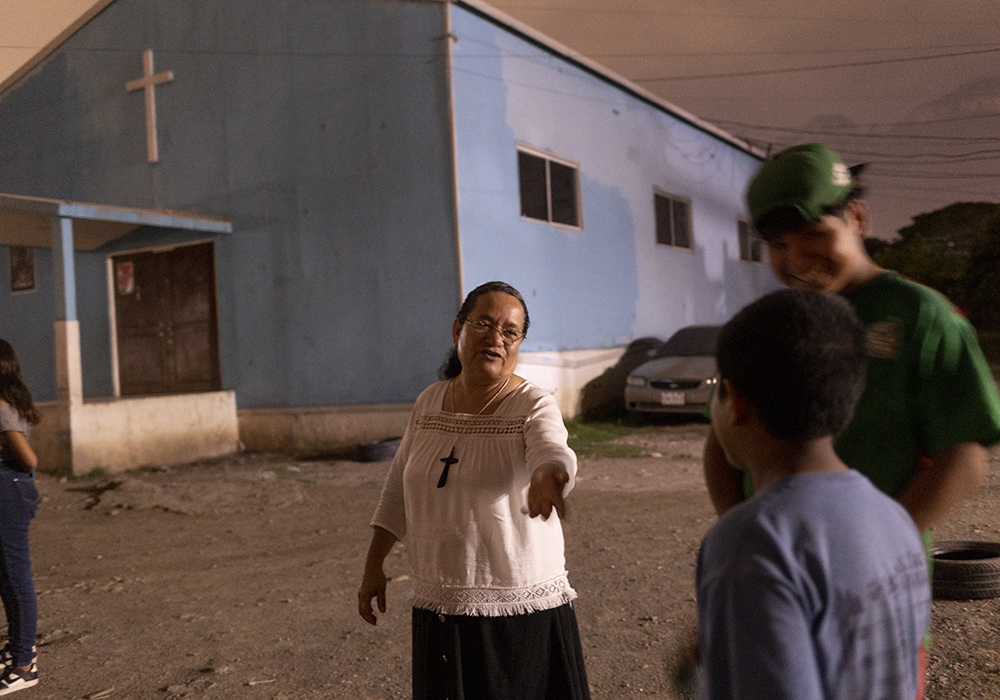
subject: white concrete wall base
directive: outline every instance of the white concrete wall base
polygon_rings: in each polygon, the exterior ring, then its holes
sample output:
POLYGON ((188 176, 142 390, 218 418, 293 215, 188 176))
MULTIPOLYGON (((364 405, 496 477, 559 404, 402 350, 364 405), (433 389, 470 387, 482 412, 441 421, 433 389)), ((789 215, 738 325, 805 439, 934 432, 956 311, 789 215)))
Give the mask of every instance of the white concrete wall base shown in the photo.
POLYGON ((40 417, 40 423, 32 428, 29 441, 38 458, 38 470, 49 473, 72 473, 72 450, 70 424, 70 408, 68 403, 45 402, 36 404, 40 417))
POLYGON ((238 411, 240 438, 248 450, 256 452, 276 452, 300 455, 316 455, 346 452, 363 441, 403 436, 412 408, 412 404, 387 404, 381 405, 276 409, 247 409, 238 411))
POLYGON ((553 394, 565 419, 571 419, 580 414, 582 389, 588 382, 602 374, 608 368, 614 366, 625 352, 625 348, 553 352, 519 353, 516 374, 525 378, 553 394))
MULTIPOLYGON (((251 451, 311 455, 345 452, 362 442, 403 435, 413 404, 236 410, 234 392, 207 393, 94 401, 73 405, 63 402, 38 405, 43 422, 33 430, 31 441, 40 459, 40 471, 68 471, 79 476, 100 468, 112 473, 145 466, 182 463, 232 454, 242 446, 251 451)), ((581 391, 585 384, 615 364, 624 352, 624 348, 520 354, 516 372, 554 395, 565 419, 579 415, 581 391)))
POLYGON ((99 469, 114 473, 146 466, 176 464, 218 457, 240 450, 235 394, 232 390, 206 393, 115 399, 71 405, 63 403, 41 404, 42 422, 33 430, 32 441, 40 460, 39 469, 43 471, 69 471, 75 475, 84 475, 99 469))
POLYGON ((56 358, 57 390, 60 402, 67 402, 73 405, 77 405, 83 403, 82 378, 82 366, 80 340, 80 329, 78 321, 58 321, 54 323, 56 358))

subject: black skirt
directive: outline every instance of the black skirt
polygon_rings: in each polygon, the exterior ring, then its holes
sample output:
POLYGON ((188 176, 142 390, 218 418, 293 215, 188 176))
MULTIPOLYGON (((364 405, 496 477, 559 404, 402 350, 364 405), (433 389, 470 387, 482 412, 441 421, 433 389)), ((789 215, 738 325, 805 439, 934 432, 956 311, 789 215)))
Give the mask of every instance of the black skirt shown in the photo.
POLYGON ((457 615, 440 615, 431 611, 414 608, 412 617, 413 655, 413 700, 586 700, 590 698, 575 612, 570 603, 554 609, 519 615, 492 617, 457 615))

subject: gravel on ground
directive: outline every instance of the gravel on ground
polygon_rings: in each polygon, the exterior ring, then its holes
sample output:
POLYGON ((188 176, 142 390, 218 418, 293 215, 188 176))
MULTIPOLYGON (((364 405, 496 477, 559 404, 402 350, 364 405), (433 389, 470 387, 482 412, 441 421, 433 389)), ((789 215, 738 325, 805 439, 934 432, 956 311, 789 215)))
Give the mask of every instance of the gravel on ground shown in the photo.
MULTIPOLYGON (((409 577, 402 545, 387 560, 389 608, 375 628, 364 623, 356 613, 356 594, 370 531, 368 524, 388 464, 296 459, 273 455, 246 454, 205 463, 150 469, 122 475, 63 480, 40 474, 38 483, 43 500, 32 528, 32 553, 40 610, 38 647, 41 683, 26 696, 38 700, 180 698, 289 700, 303 698, 386 699, 410 696, 409 577)), ((701 538, 715 520, 701 475, 701 451, 707 425, 697 422, 642 426, 617 441, 641 447, 645 456, 630 458, 584 458, 565 527, 569 576, 579 595, 576 606, 594 700, 647 697, 676 698, 672 675, 690 642, 695 623, 694 561, 701 538)), ((1000 695, 1000 600, 935 602, 928 700, 955 698, 994 700, 1000 695)), ((938 538, 1000 541, 1000 450, 992 450, 990 482, 939 528, 938 538)))

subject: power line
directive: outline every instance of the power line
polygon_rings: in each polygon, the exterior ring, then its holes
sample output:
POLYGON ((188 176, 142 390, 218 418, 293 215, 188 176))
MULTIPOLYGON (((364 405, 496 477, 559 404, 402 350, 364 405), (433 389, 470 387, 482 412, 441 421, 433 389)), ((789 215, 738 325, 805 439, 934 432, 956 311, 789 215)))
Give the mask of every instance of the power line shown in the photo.
POLYGON ((634 78, 634 82, 660 82, 762 76, 815 71, 824 70, 904 63, 996 53, 1000 52, 1000 47, 972 51, 947 53, 913 57, 850 62, 813 66, 807 66, 726 73, 646 78, 634 78))
POLYGON ((899 17, 888 18, 880 22, 874 21, 868 16, 851 17, 824 15, 802 15, 778 14, 770 15, 759 13, 741 14, 729 12, 696 12, 659 9, 655 10, 623 9, 620 2, 615 2, 610 10, 606 5, 600 8, 582 8, 577 5, 570 6, 553 6, 549 4, 534 4, 499 2, 495 0, 492 5, 510 14, 512 10, 523 10, 535 13, 557 14, 568 13, 575 15, 652 16, 674 20, 678 18, 716 18, 736 20, 771 21, 777 20, 793 22, 817 22, 862 23, 868 26, 875 24, 886 24, 894 27, 903 25, 940 27, 945 26, 962 27, 966 26, 983 27, 983 21, 943 21, 939 18, 924 20, 912 19, 912 13, 899 17))
MULTIPOLYGON (((907 126, 921 126, 972 120, 1000 118, 1000 111, 975 115, 968 115, 916 121, 907 121, 861 124, 857 125, 858 130, 871 130, 887 128, 897 128, 907 126)), ((811 132, 807 129, 782 126, 764 125, 739 122, 723 119, 716 119, 709 117, 703 117, 708 121, 721 125, 726 124, 746 128, 775 131, 784 131, 798 133, 814 133, 832 135, 841 135, 831 131, 819 131, 811 132)), ((861 132, 843 132, 843 136, 863 136, 861 132)))
POLYGON ((843 146, 838 149, 842 152, 851 153, 857 156, 868 158, 877 158, 888 162, 893 161, 905 162, 930 158, 942 158, 947 159, 952 156, 969 157, 981 156, 989 154, 996 154, 1000 157, 1000 150, 992 150, 972 152, 968 154, 906 153, 876 151, 853 148, 843 146))
MULTIPOLYGON (((801 128, 762 125, 719 119, 712 119, 706 118, 706 120, 727 128, 745 128, 771 132, 816 135, 827 137, 860 138, 887 140, 926 140, 964 143, 987 142, 1000 142, 1000 136, 942 136, 927 134, 900 134, 866 133, 859 131, 841 131, 821 129, 801 128)), ((883 125, 883 128, 897 126, 893 124, 883 125)), ((992 115, 1000 117, 1000 113, 992 115)))
MULTIPOLYGON (((915 153, 906 153, 863 150, 848 147, 838 144, 838 151, 846 157, 851 156, 850 160, 872 160, 880 165, 887 165, 896 164, 909 166, 918 165, 925 167, 932 167, 944 165, 953 165, 959 163, 994 162, 1000 159, 1000 149, 993 149, 956 154, 927 152, 915 153)), ((775 148, 783 148, 793 145, 790 143, 783 144, 774 143, 775 148)))
POLYGON ((753 56, 765 57, 770 56, 821 55, 851 55, 908 51, 938 51, 960 49, 980 49, 993 48, 992 44, 967 44, 927 46, 870 47, 855 49, 809 49, 726 51, 689 51, 667 52, 608 52, 602 53, 586 52, 592 58, 694 58, 717 57, 721 58, 753 56))
POLYGON ((880 178, 910 179, 925 180, 966 180, 989 179, 1000 178, 1000 173, 962 173, 940 172, 930 172, 925 170, 919 172, 905 171, 891 172, 893 171, 879 173, 880 178))
MULTIPOLYGON (((803 49, 724 51, 696 51, 620 52, 585 52, 589 58, 697 58, 716 57, 720 58, 754 56, 838 55, 847 54, 851 55, 908 51, 934 51, 960 49, 977 49, 987 52, 999 50, 990 44, 972 43, 926 46, 916 46, 874 47, 843 49, 803 49)), ((43 46, 35 45, 7 44, 0 43, 0 50, 40 50, 43 46)), ((278 52, 254 51, 255 54, 292 55, 311 55, 312 52, 278 52)), ((379 55, 410 57, 414 55, 391 52, 379 55)), ((114 49, 85 49, 73 49, 79 51, 93 50, 98 51, 106 51, 114 49)), ((340 54, 331 51, 328 55, 362 55, 355 53, 340 54)), ((933 56, 908 59, 902 58, 894 60, 922 60, 933 56)), ((218 53, 251 53, 221 51, 218 53)), ((966 54, 941 54, 945 56, 966 54)), ((519 54, 506 54, 515 57, 519 54)))

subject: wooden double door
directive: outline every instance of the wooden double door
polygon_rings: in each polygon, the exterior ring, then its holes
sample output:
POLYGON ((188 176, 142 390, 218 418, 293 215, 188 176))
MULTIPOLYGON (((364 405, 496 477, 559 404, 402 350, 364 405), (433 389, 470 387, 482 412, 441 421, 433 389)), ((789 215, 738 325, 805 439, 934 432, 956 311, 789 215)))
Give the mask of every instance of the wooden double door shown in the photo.
POLYGON ((119 380, 122 395, 168 394, 217 390, 221 388, 215 272, 214 244, 210 242, 167 249, 112 256, 119 380))

